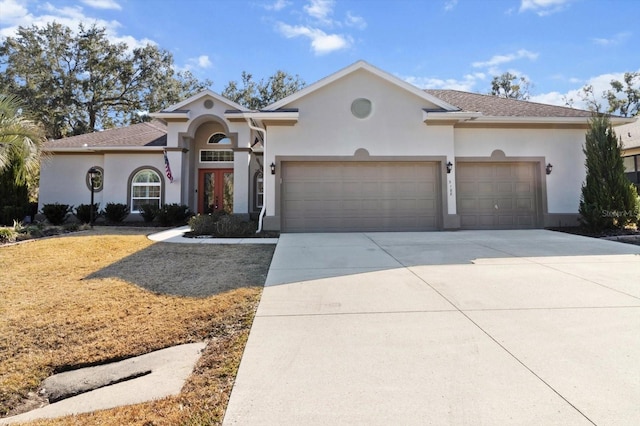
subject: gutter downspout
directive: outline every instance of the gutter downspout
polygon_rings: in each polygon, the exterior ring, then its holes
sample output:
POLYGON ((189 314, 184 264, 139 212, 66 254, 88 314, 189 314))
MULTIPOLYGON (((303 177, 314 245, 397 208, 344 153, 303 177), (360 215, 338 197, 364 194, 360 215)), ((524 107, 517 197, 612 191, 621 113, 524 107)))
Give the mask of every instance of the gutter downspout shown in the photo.
POLYGON ((267 137, 266 130, 258 127, 253 124, 251 118, 246 118, 248 126, 251 129, 260 132, 263 136, 263 163, 262 167, 263 171, 263 205, 259 214, 258 227, 256 233, 260 233, 262 231, 263 221, 264 216, 266 212, 267 189, 268 185, 266 185, 266 169, 267 147, 267 137))

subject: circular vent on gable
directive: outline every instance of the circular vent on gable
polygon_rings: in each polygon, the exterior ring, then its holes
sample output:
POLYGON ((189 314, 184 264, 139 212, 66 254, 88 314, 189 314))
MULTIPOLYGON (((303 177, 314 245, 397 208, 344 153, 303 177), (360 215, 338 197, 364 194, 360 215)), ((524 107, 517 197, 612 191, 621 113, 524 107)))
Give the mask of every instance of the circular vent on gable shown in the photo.
POLYGON ((353 101, 351 105, 351 111, 353 115, 357 118, 362 119, 367 118, 371 114, 372 108, 372 104, 370 100, 363 98, 358 98, 353 101))
POLYGON ((214 104, 213 100, 208 99, 204 101, 204 107, 207 109, 211 109, 214 105, 214 104))

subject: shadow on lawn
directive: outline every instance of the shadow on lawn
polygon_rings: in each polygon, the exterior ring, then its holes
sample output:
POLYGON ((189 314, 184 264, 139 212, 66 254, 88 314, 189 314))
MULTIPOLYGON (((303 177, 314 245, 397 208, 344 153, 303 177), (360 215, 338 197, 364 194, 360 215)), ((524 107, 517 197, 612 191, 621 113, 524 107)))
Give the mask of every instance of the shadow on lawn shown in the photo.
POLYGON ((254 245, 248 244, 236 245, 183 244, 157 243, 147 248, 135 253, 85 277, 87 279, 117 278, 136 285, 155 293, 191 297, 206 297, 242 287, 263 286, 276 245, 254 245))

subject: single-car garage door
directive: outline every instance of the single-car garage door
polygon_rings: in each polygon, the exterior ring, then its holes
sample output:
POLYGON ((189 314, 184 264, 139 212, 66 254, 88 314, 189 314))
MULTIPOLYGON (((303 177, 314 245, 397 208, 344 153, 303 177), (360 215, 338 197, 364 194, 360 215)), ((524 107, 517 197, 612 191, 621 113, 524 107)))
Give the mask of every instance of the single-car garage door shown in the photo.
POLYGON ((535 228, 540 226, 540 188, 537 170, 537 163, 476 163, 458 162, 456 166, 457 196, 457 207, 462 229, 502 229, 535 228))
POLYGON ((282 162, 281 211, 281 227, 284 232, 389 231, 435 230, 439 228, 440 206, 440 187, 438 177, 438 163, 428 162, 304 162, 282 162))

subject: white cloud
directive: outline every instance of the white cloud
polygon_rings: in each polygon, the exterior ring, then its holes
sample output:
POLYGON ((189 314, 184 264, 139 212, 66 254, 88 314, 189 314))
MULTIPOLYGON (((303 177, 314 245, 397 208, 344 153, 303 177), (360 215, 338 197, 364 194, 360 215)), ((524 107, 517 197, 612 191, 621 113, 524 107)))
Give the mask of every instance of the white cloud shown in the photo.
POLYGON ((99 9, 122 10, 122 7, 114 0, 80 0, 88 6, 99 9))
POLYGON ((0 23, 6 23, 11 24, 17 21, 25 19, 28 15, 28 10, 24 7, 23 2, 18 3, 18 0, 0 0, 0 9, 3 13, 0 13, 0 23))
POLYGON ((210 68, 212 65, 212 63, 207 55, 202 55, 197 58, 197 63, 200 68, 210 68))
POLYGON ((620 32, 609 38, 592 38, 593 42, 599 45, 605 46, 616 45, 622 43, 632 36, 632 32, 620 32))
POLYGON ((345 24, 350 27, 354 27, 360 30, 364 30, 367 26, 365 19, 359 16, 354 15, 350 12, 347 12, 347 16, 346 19, 345 24))
POLYGON ((521 4, 519 10, 519 12, 531 11, 535 13, 539 16, 544 16, 552 14, 560 11, 566 8, 572 0, 521 0, 521 4))
MULTIPOLYGON (((607 73, 592 77, 586 80, 579 81, 579 87, 569 90, 564 93, 557 92, 557 91, 531 96, 530 100, 536 102, 546 103, 554 105, 566 106, 566 100, 572 100, 572 107, 580 109, 588 109, 588 105, 582 98, 582 88, 587 85, 593 86, 593 92, 597 101, 601 103, 603 107, 607 104, 606 100, 602 99, 602 93, 611 89, 611 80, 624 81, 624 72, 619 73, 607 73)), ((570 79, 574 82, 578 79, 570 79)))
POLYGON ((291 4, 289 1, 283 0, 276 0, 276 1, 270 4, 265 5, 264 8, 267 10, 279 11, 291 4))
POLYGON ((442 79, 430 77, 412 76, 401 77, 402 79, 411 84, 422 89, 445 89, 465 91, 469 92, 473 91, 478 82, 486 79, 486 75, 483 73, 466 74, 462 79, 442 79))
POLYGON ((352 41, 347 37, 336 34, 328 34, 321 30, 316 28, 301 26, 293 26, 279 22, 278 25, 278 29, 281 34, 287 38, 293 38, 301 36, 309 38, 311 41, 311 47, 316 55, 323 55, 338 50, 344 49, 349 47, 352 41))
POLYGON ((310 3, 303 8, 308 15, 322 22, 331 23, 330 16, 333 12, 334 0, 310 0, 310 3))
POLYGON ((522 59, 536 60, 539 55, 538 53, 531 52, 525 49, 521 49, 516 52, 504 55, 495 55, 487 61, 473 62, 472 66, 476 68, 493 68, 497 66, 517 60, 522 59))
POLYGON ((32 26, 43 27, 54 22, 68 27, 74 32, 78 30, 81 23, 86 27, 94 25, 100 28, 104 28, 108 40, 114 43, 125 42, 130 50, 149 44, 156 44, 148 38, 138 39, 129 35, 119 35, 121 24, 115 20, 108 21, 91 16, 85 13, 83 8, 79 6, 56 7, 49 3, 42 4, 37 11, 41 14, 35 14, 23 6, 28 3, 21 2, 19 5, 16 0, 0 0, 0 10, 2 10, 0 21, 3 25, 0 29, 0 39, 15 36, 19 26, 28 27, 32 26))
POLYGON ((458 0, 447 0, 445 1, 444 10, 446 11, 450 11, 454 9, 458 2, 458 0))

